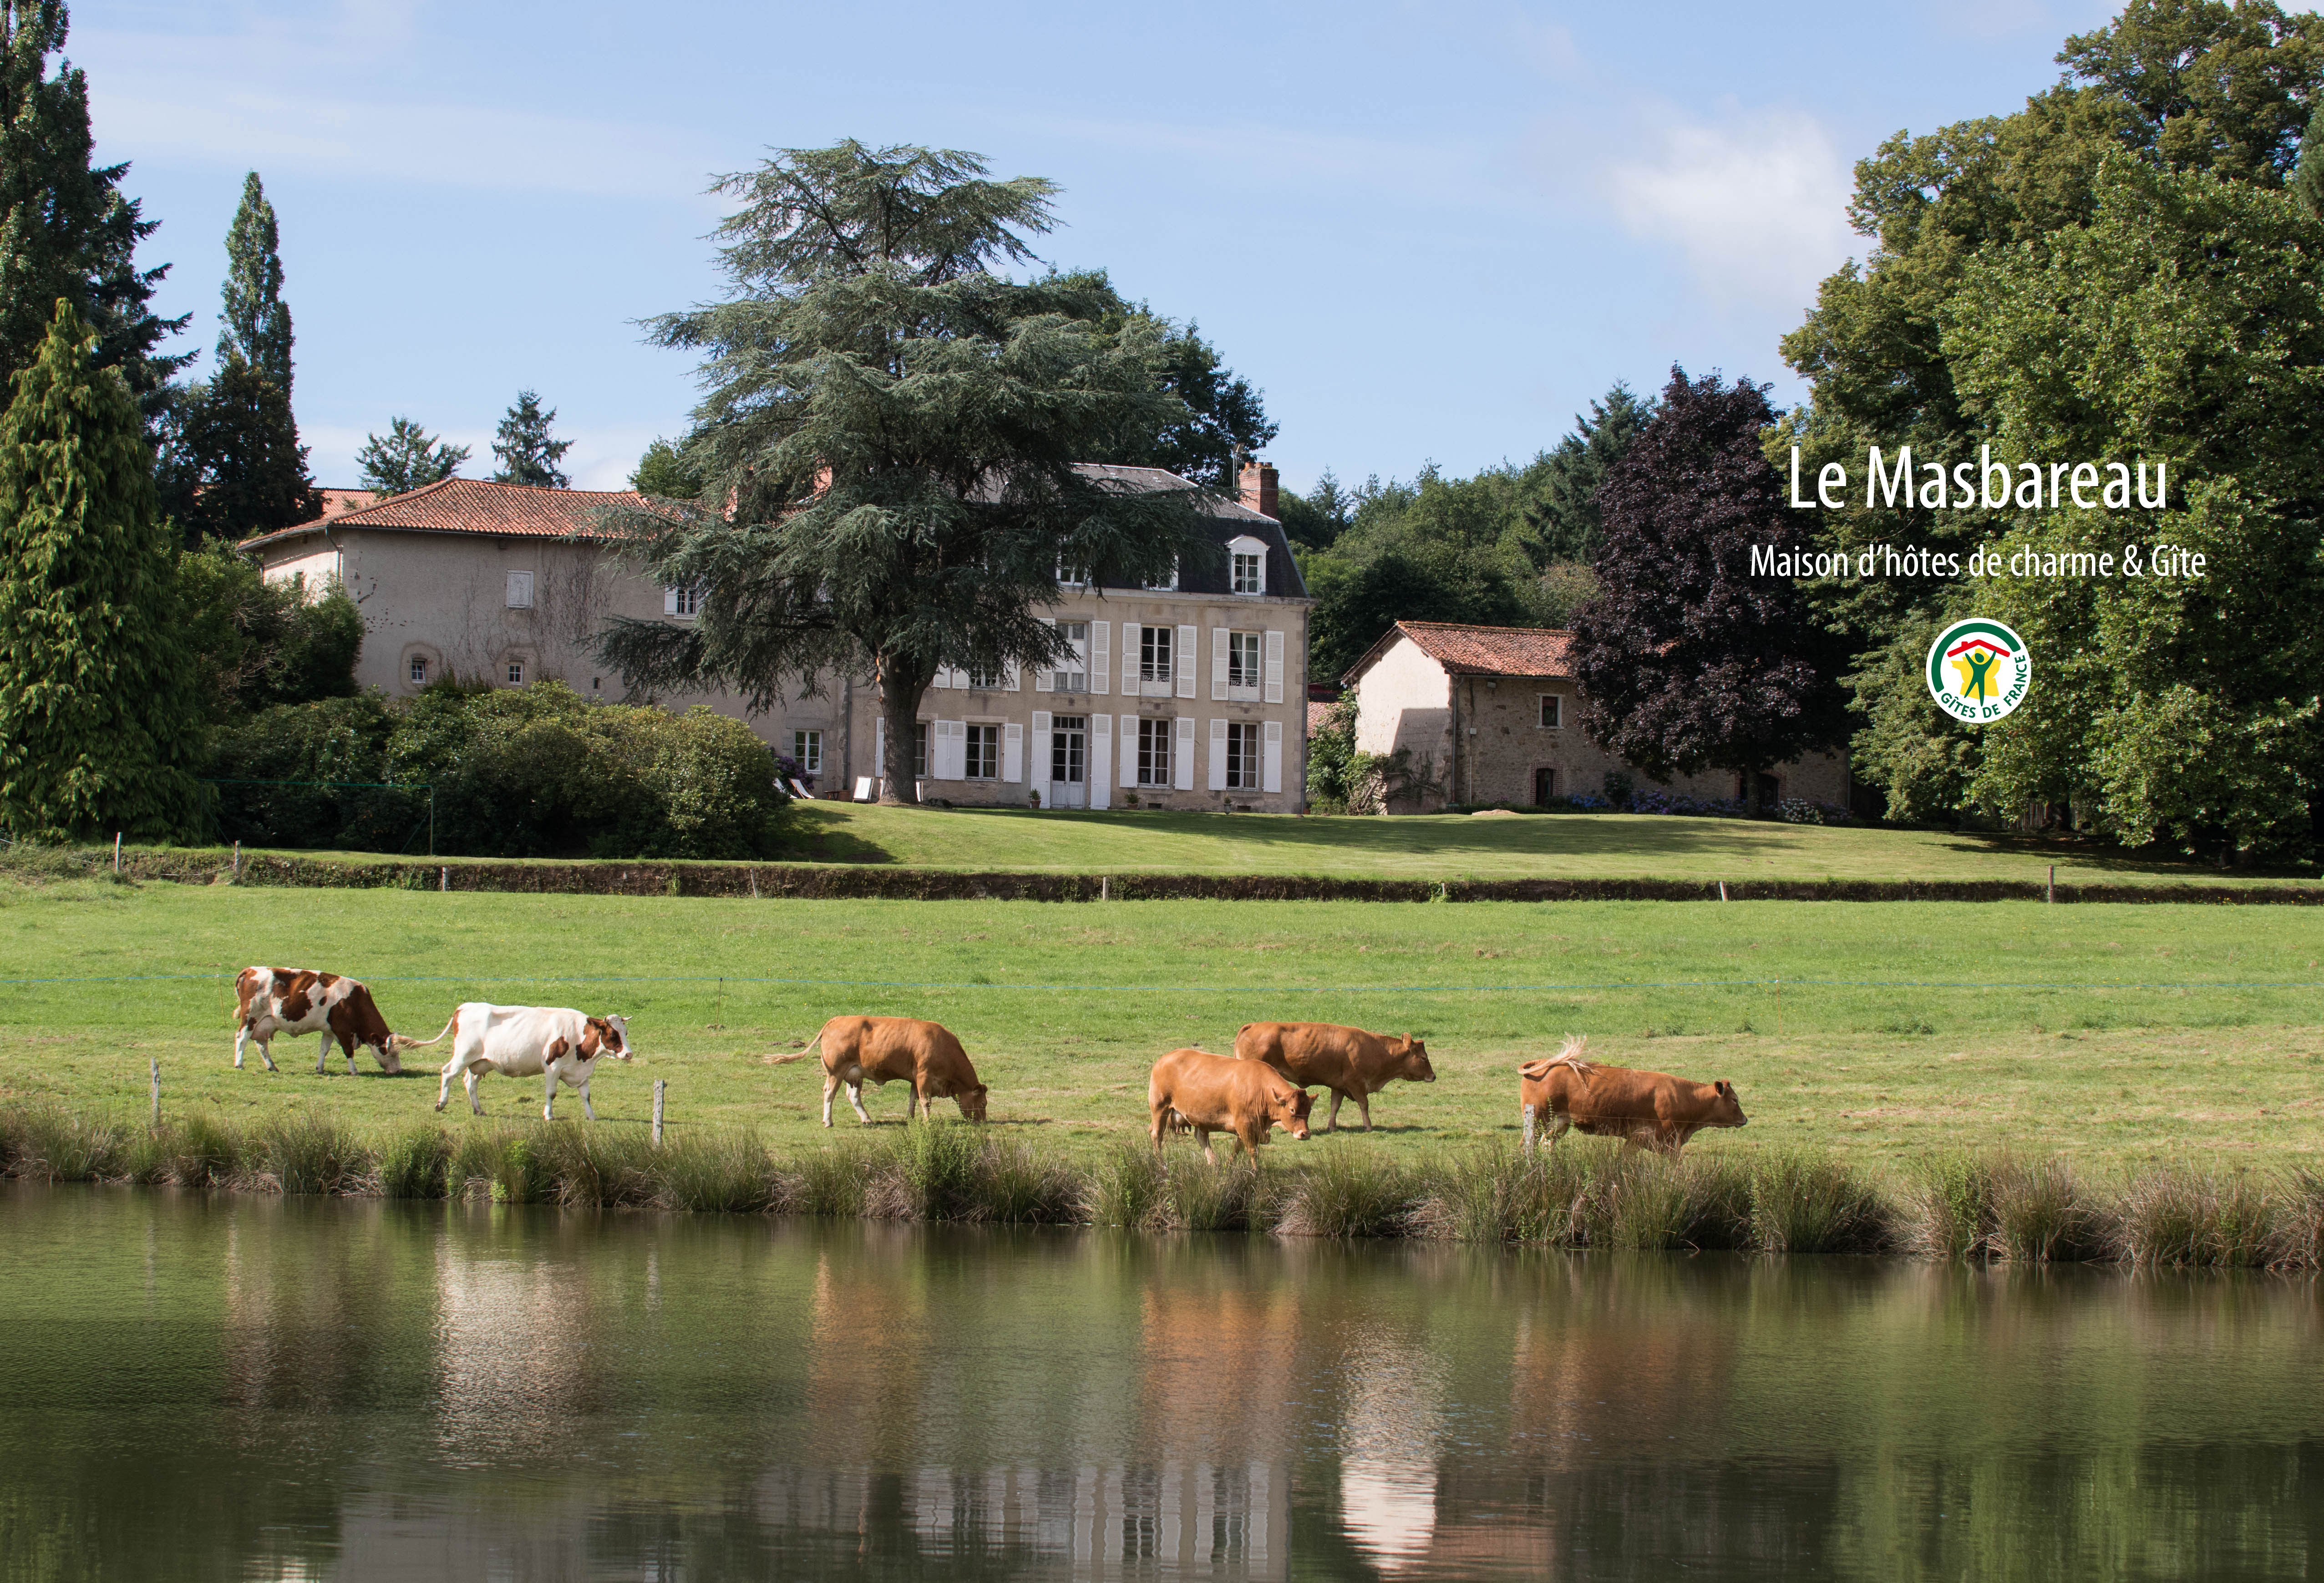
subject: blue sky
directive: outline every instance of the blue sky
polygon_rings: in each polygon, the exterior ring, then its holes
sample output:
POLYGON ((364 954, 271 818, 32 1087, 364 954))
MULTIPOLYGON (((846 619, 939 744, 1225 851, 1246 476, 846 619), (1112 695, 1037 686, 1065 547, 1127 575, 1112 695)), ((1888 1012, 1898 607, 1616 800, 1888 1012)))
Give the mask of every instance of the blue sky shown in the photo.
POLYGON ((635 319, 711 296, 709 174, 843 137, 974 149, 1001 175, 1047 175, 1065 189, 1046 259, 1108 268, 1126 293, 1192 320, 1266 393, 1286 483, 1410 475, 1428 460, 1460 474, 1550 446, 1615 378, 1657 387, 1673 362, 1775 382, 1779 400, 1799 393, 1776 351, 1825 273, 1862 247, 1842 216, 1852 164, 1891 132, 2011 110, 2055 78, 2062 37, 2102 24, 2114 6, 2078 0, 1796 5, 1775 11, 1724 5, 706 5, 331 3, 167 5, 81 3, 67 54, 89 73, 99 157, 133 162, 125 187, 162 225, 143 257, 174 265, 161 302, 211 359, 225 235, 247 169, 259 170, 278 211, 297 343, 295 406, 319 482, 351 484, 363 437, 401 413, 475 447, 470 474, 490 472, 490 431, 521 386, 557 407, 578 484, 618 488, 649 439, 681 430, 696 393, 687 360, 641 345, 635 319))

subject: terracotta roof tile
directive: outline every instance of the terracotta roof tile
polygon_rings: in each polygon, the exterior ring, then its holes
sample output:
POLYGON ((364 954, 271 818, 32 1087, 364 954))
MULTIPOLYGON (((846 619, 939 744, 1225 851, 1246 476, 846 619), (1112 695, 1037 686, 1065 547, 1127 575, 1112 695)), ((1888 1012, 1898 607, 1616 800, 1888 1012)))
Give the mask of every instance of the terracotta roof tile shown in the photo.
POLYGON ((1563 630, 1509 628, 1399 621, 1342 677, 1351 685, 1401 635, 1444 667, 1447 674, 1520 676, 1571 676, 1567 655, 1572 634, 1563 630))
POLYGON ((250 550, 325 528, 471 533, 502 537, 589 538, 597 536, 599 513, 607 508, 645 506, 646 497, 631 491, 601 492, 544 488, 453 477, 337 515, 244 540, 239 548, 250 550))

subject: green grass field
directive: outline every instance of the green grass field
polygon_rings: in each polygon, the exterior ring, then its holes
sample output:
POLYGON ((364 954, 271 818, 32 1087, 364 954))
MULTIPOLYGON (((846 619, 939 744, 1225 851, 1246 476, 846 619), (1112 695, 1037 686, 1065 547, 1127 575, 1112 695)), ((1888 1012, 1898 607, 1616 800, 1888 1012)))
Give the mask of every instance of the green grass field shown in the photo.
MULTIPOLYGON (((811 1062, 770 1067, 835 1013, 928 1016, 959 1032, 993 1091, 994 1121, 1044 1146, 1078 1153, 1144 1127, 1145 1073, 1155 1054, 1184 1044, 1226 1051, 1241 1022, 1269 1017, 1339 1021, 1425 1035, 1442 1079, 1376 1098, 1377 1135, 1316 1145, 1421 1155, 1515 1132, 1516 1063, 1582 1032, 1606 1060, 1736 1081, 1753 1125, 1698 1144, 1717 1150, 1806 1145, 1869 1163, 1997 1146, 2067 1155, 2099 1167, 2182 1158, 2312 1163, 2324 1146, 2324 934, 2307 909, 1967 904, 1530 904, 779 902, 0 881, 0 1101, 41 1098, 142 1114, 150 1056, 163 1065, 166 1105, 255 1118, 272 1108, 319 1105, 366 1128, 425 1118, 435 1097, 434 1073, 388 1080, 364 1054, 356 1078, 314 1075, 315 1040, 278 1041, 279 1075, 230 1066, 233 971, 249 962, 324 967, 365 978, 397 1029, 432 1036, 460 999, 569 1005, 630 1015, 641 1060, 603 1071, 594 1096, 608 1126, 641 1123, 654 1077, 669 1079, 671 1125, 750 1125, 776 1147, 819 1139, 820 1070, 811 1062)), ((538 1114, 539 1088, 494 1078, 483 1086, 490 1117, 538 1114)), ((867 1097, 881 1125, 901 1118, 904 1092, 894 1086, 867 1097)))

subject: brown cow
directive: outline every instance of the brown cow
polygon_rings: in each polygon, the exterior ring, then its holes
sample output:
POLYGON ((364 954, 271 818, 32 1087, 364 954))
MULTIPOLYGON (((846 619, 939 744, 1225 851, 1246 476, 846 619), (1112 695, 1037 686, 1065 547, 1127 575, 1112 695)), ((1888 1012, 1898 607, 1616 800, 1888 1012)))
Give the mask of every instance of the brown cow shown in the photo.
POLYGON ((893 1080, 907 1081, 912 1089, 907 1120, 917 1111, 931 1120, 936 1098, 954 1098, 964 1118, 975 1123, 986 1120, 988 1088, 979 1079, 959 1039, 937 1023, 900 1017, 844 1016, 828 1020, 809 1046, 819 1044, 825 1074, 822 1124, 831 1127, 834 1093, 844 1082, 851 1105, 864 1124, 871 1120, 862 1103, 862 1086, 867 1081, 876 1085, 893 1080))
POLYGON ((1166 1129, 1180 1125, 1193 1131, 1211 1164, 1217 1164, 1209 1136, 1214 1130, 1232 1133, 1255 1165, 1258 1149, 1272 1127, 1279 1127, 1299 1140, 1307 1138, 1312 1096, 1263 1063, 1224 1057, 1193 1049, 1177 1049, 1157 1061, 1148 1080, 1152 1142, 1158 1155, 1166 1129))
POLYGON ((1607 1066, 1585 1059, 1586 1039, 1569 1037, 1559 1055, 1522 1064, 1521 1102, 1547 1118, 1547 1142, 1553 1146, 1570 1127, 1587 1135, 1620 1137, 1626 1140, 1625 1152, 1646 1146, 1675 1157, 1695 1132, 1706 1127, 1740 1127, 1748 1124, 1732 1084, 1724 1080, 1704 1084, 1655 1072, 1607 1066))
POLYGON ((1352 1099, 1359 1106, 1366 1131, 1372 1130, 1368 1097, 1396 1079, 1433 1083, 1436 1079, 1424 1044, 1408 1034, 1395 1039, 1353 1027, 1312 1023, 1253 1023, 1240 1029, 1234 1046, 1239 1059, 1262 1062, 1300 1085, 1323 1086, 1333 1093, 1326 1130, 1336 1131, 1336 1117, 1343 1100, 1352 1099))
POLYGON ((323 1074, 334 1038, 344 1052, 350 1075, 355 1072, 355 1048, 359 1045, 371 1045, 384 1073, 401 1074, 399 1050, 410 1045, 392 1035, 365 986, 356 980, 313 970, 287 970, 254 966, 242 970, 236 980, 238 1032, 235 1046, 234 1067, 242 1068, 246 1046, 254 1042, 268 1071, 279 1071, 268 1049, 272 1036, 323 1032, 317 1070, 323 1074))

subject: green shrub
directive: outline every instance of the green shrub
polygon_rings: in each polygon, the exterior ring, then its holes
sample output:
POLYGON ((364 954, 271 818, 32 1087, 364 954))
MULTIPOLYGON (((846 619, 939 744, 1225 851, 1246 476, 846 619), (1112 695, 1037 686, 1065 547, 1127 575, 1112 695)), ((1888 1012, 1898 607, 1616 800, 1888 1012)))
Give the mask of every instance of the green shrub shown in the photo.
POLYGON ((1097 1226, 1129 1229, 1150 1229, 1161 1215, 1166 1202, 1167 1173, 1164 1165, 1146 1143, 1120 1144, 1100 1157, 1085 1177, 1082 1207, 1083 1219, 1097 1226))
POLYGON ((10 1175, 54 1182, 87 1182, 121 1173, 127 1127, 102 1118, 80 1116, 52 1105, 32 1105, 14 1110, 6 1133, 5 1163, 10 1175))
POLYGON ((865 1183, 872 1164, 865 1150, 855 1145, 827 1145, 811 1150, 797 1161, 789 1189, 789 1199, 798 1213, 849 1219, 865 1212, 865 1183))
POLYGON ((229 1124, 210 1112, 193 1111, 173 1124, 167 1131, 167 1179, 180 1186, 199 1188, 225 1187, 233 1183, 243 1172, 244 1146, 239 1133, 229 1124))
POLYGON ((1392 1162, 1354 1147, 1324 1147, 1314 1152, 1319 1157, 1296 1170, 1277 1229, 1281 1234, 1333 1238, 1374 1238, 1401 1235, 1414 1213, 1416 1196, 1405 1173, 1392 1162))
POLYGON ((1760 1251, 1773 1253, 1874 1252, 1886 1243, 1888 1218, 1876 1191, 1839 1162, 1784 1151, 1755 1159, 1749 1175, 1749 1217, 1752 1243, 1760 1251))
POLYGON ((2172 1166, 2133 1179, 2124 1194, 2118 1233, 2120 1256, 2134 1264, 2171 1266, 2251 1267, 2270 1264, 2277 1254, 2274 1219, 2264 1190, 2249 1173, 2238 1170, 2223 1175, 2172 1166))
POLYGON ((1993 1222, 1992 1246, 2011 1260, 2025 1263, 2098 1257, 2105 1241, 2098 1215, 2086 1201, 2070 1166, 2061 1160, 2052 1159, 2029 1164, 2004 1155, 1987 1169, 1993 1222))
POLYGON ((671 1140, 651 1164, 660 1189, 656 1201, 665 1208, 709 1212, 762 1212, 775 1206, 780 1196, 779 1184, 768 1156, 753 1133, 681 1134, 671 1140))
POLYGON ((381 1196, 392 1199, 437 1200, 448 1196, 453 1146, 452 1137, 440 1127, 430 1123, 395 1136, 380 1152, 375 1173, 381 1196))
POLYGON ((264 1121, 250 1137, 246 1158, 262 1183, 286 1195, 335 1194, 354 1190, 368 1176, 371 1161, 352 1133, 327 1113, 306 1109, 264 1121))
POLYGON ((1909 1177, 1904 1196, 1904 1221, 1899 1234, 1902 1245, 1926 1256, 1949 1259, 1978 1258, 1997 1253, 1993 1172, 1986 1163, 1966 1156, 1925 1163, 1909 1177))
POLYGON ((480 1190, 492 1193, 502 1171, 502 1155, 512 1137, 504 1132, 474 1127, 458 1129, 447 1168, 447 1192, 449 1197, 465 1198, 480 1190))

